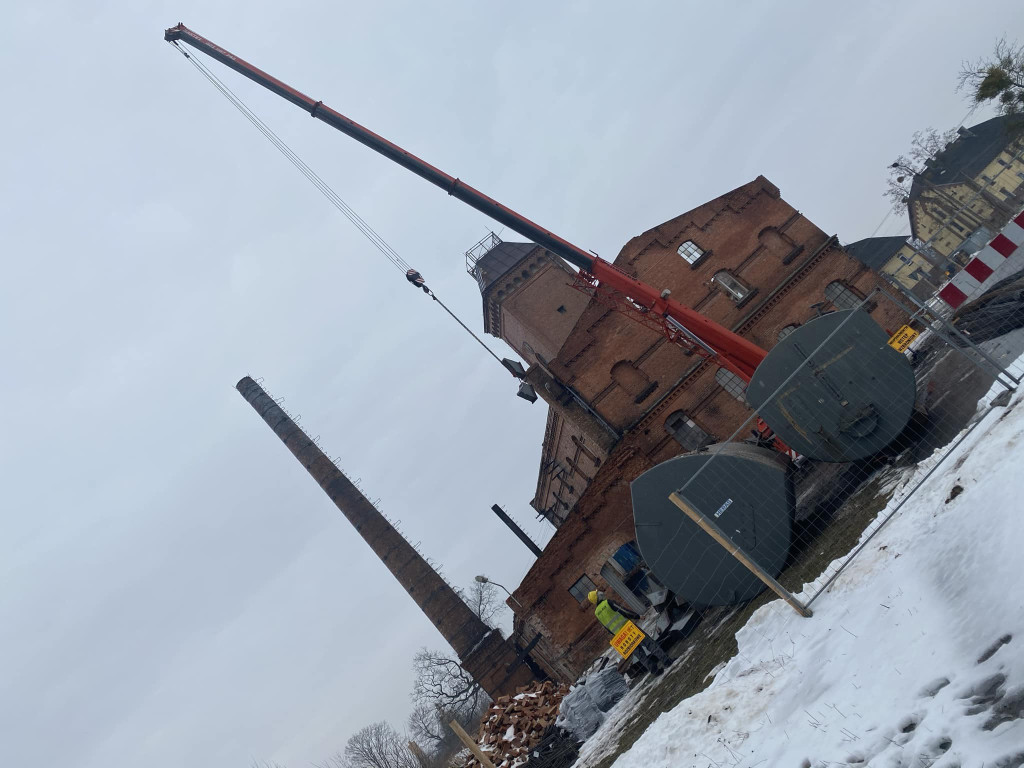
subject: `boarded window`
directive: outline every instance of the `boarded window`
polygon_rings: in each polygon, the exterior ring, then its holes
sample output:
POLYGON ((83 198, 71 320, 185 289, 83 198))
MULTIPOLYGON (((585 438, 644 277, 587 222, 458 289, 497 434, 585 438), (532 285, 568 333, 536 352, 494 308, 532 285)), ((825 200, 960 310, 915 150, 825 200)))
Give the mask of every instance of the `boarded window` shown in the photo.
POLYGON ((688 240, 678 247, 677 253, 692 266, 694 264, 706 253, 692 241, 688 240))
POLYGON ((745 395, 746 384, 741 377, 725 368, 720 367, 715 375, 716 382, 727 392, 732 396, 741 402, 746 402, 745 395))
POLYGON ((588 602, 588 596, 591 591, 595 591, 597 588, 594 582, 588 576, 584 575, 578 580, 577 580, 569 590, 572 595, 579 603, 584 604, 588 602))
POLYGON ((767 254, 778 256, 788 253, 793 247, 793 242, 779 232, 777 228, 773 227, 767 227, 758 234, 758 241, 767 254))
POLYGON ((611 379, 628 394, 633 397, 635 402, 639 403, 648 397, 657 387, 657 382, 652 382, 646 374, 629 361, 619 361, 611 369, 611 379))
POLYGON ((864 298, 842 281, 833 281, 826 286, 824 294, 826 299, 834 305, 838 310, 856 309, 864 298))
POLYGON ((712 443, 712 438, 704 431, 683 411, 676 411, 668 417, 665 423, 665 430, 687 451, 696 451, 712 443))
POLYGON ((619 361, 611 368, 611 376, 614 382, 629 394, 636 395, 643 391, 647 386, 649 382, 648 378, 643 372, 638 369, 629 361, 619 361))
POLYGON ((712 280, 712 284, 720 291, 731 298, 734 302, 738 303, 742 301, 749 295, 750 291, 749 287, 742 281, 727 270, 722 270, 714 274, 712 280))

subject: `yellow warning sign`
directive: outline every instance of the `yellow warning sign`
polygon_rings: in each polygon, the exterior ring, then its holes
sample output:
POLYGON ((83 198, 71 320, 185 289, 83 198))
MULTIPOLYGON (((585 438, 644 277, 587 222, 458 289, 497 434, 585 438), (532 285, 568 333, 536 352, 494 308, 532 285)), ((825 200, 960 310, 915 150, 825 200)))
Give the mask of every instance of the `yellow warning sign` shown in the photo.
POLYGON ((612 639, 610 642, 612 647, 624 658, 628 658, 635 650, 645 638, 645 634, 630 621, 627 622, 612 639))
POLYGON ((888 340, 888 345, 892 347, 897 351, 903 353, 909 346, 920 333, 909 326, 904 325, 888 340))

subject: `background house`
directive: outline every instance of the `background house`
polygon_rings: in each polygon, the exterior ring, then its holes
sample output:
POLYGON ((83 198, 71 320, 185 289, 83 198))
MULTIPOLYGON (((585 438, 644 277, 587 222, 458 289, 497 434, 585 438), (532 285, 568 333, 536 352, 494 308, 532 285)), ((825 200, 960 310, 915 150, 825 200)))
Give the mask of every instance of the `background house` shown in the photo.
POLYGON ((905 236, 867 238, 844 246, 845 250, 875 272, 888 277, 897 283, 905 290, 924 301, 932 296, 946 278, 945 271, 935 266, 911 245, 905 236))
POLYGON ((908 206, 912 237, 927 243, 933 252, 959 263, 984 246, 1024 205, 1024 134, 1019 116, 998 116, 969 128, 959 127, 957 138, 930 160, 923 171, 914 176, 909 195, 908 206))

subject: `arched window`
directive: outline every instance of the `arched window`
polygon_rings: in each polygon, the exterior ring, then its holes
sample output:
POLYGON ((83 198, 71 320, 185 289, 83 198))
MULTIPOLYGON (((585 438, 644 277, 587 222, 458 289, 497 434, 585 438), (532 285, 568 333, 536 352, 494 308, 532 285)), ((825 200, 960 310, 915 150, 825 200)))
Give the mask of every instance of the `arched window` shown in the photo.
POLYGON ((734 302, 738 303, 742 301, 749 295, 750 291, 749 287, 742 281, 727 270, 722 270, 714 274, 712 280, 712 284, 719 290, 731 298, 734 302))
POLYGON ((693 421, 684 411, 676 411, 669 416, 665 423, 665 430, 687 451, 696 451, 712 443, 712 438, 698 426, 693 421))
POLYGON ((778 341, 781 341, 796 330, 799 326, 796 324, 791 324, 783 327, 778 333, 778 341))
POLYGON ((769 255, 776 255, 786 253, 792 246, 776 227, 767 227, 759 233, 758 238, 760 244, 769 255))
POLYGON ((827 285, 824 292, 825 298, 835 306, 839 310, 855 309, 860 305, 863 298, 857 292, 841 281, 833 281, 827 285))
POLYGON ((628 361, 619 361, 611 368, 611 376, 614 382, 629 394, 636 395, 645 389, 649 382, 647 376, 628 361))
POLYGON ((728 393, 741 402, 746 402, 745 395, 746 383, 736 374, 725 368, 720 367, 715 375, 716 382, 728 393))
POLYGON ((702 258, 705 252, 692 241, 688 240, 678 247, 677 252, 688 263, 692 265, 702 258))

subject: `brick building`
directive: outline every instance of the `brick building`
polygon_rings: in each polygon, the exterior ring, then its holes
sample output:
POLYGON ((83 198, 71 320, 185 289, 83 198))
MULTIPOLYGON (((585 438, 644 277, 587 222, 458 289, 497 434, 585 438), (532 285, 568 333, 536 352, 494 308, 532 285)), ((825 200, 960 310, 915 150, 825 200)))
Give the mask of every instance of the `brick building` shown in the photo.
MULTIPOLYGON (((650 467, 673 456, 728 437, 750 414, 743 397, 744 382, 729 372, 666 341, 663 337, 571 287, 571 277, 539 247, 500 243, 485 253, 474 253, 469 264, 482 289, 487 331, 508 341, 531 365, 527 378, 550 407, 533 507, 559 529, 515 592, 517 629, 528 637, 541 633, 543 655, 556 675, 574 678, 607 644, 606 632, 594 619, 585 594, 594 587, 613 589, 626 603, 643 604, 633 585, 637 576, 629 482, 650 467)), ((631 239, 615 258, 614 265, 658 289, 669 289, 676 299, 767 349, 799 325, 827 311, 854 305, 884 281, 781 198, 778 189, 762 176, 752 182, 631 239)), ((904 319, 890 302, 881 302, 872 314, 883 327, 895 330, 904 319)))

